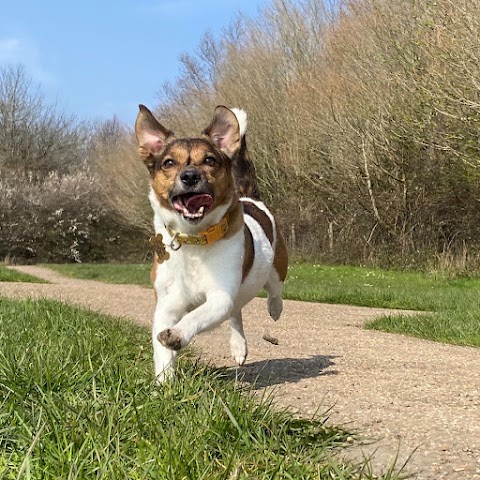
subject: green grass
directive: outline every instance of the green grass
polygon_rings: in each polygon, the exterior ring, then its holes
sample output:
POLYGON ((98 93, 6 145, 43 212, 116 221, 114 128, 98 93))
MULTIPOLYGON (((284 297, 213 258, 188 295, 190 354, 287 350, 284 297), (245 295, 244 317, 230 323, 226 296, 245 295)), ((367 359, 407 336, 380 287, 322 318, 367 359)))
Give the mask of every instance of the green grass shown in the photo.
POLYGON ((480 278, 470 277, 449 278, 446 274, 430 274, 419 272, 407 272, 361 267, 335 266, 326 266, 306 264, 295 264, 289 271, 289 277, 285 287, 285 297, 291 299, 355 305, 362 306, 417 310, 429 312, 410 316, 400 315, 382 316, 368 323, 365 328, 409 335, 431 340, 462 345, 480 346, 480 278))
POLYGON ((40 279, 30 275, 14 270, 8 268, 0 265, 0 282, 17 282, 40 283, 47 283, 40 279))
POLYGON ((366 329, 378 330, 393 333, 403 334, 440 342, 466 346, 480 347, 480 310, 477 308, 467 308, 463 309, 454 309, 432 314, 405 316, 400 315, 379 317, 366 325, 366 329))
MULTIPOLYGON (((254 398, 251 393, 242 390, 221 371, 194 364, 185 356, 180 359, 176 380, 158 388, 152 382, 152 355, 148 330, 127 322, 51 301, 15 301, 0 298, 0 479, 141 479, 158 480, 205 479, 344 479, 373 478, 368 466, 346 464, 339 460, 347 433, 327 425, 324 421, 297 419, 287 412, 275 410, 267 399, 254 398)), ((379 478, 392 479, 396 476, 390 472, 379 478)))
POLYGON ((74 278, 90 280, 96 280, 108 283, 117 284, 134 284, 149 287, 151 286, 150 277, 151 264, 49 264, 45 266, 54 270, 61 274, 74 278))
MULTIPOLYGON (((346 304, 362 306, 418 310, 432 313, 423 315, 381 317, 369 323, 366 327, 395 333, 402 333, 432 340, 463 345, 480 346, 480 277, 464 277, 450 278, 446 275, 415 272, 394 271, 365 267, 327 266, 302 263, 291 264, 285 287, 284 297, 288 299, 317 302, 346 304)), ((150 265, 138 264, 136 265, 56 265, 50 266, 62 273, 81 278, 93 278, 114 283, 135 283, 148 286, 150 265)))
POLYGON ((480 288, 480 279, 466 281, 462 280, 450 280, 419 272, 404 272, 362 267, 338 266, 327 266, 307 264, 295 264, 291 266, 285 287, 285 298, 316 302, 346 304, 362 306, 432 311, 443 308, 449 305, 456 292, 465 291, 465 287, 472 292, 476 288, 480 288))
MULTIPOLYGON (((431 311, 438 311, 449 307, 454 303, 468 299, 468 303, 474 300, 480 290, 480 278, 464 278, 450 279, 418 272, 406 272, 367 268, 365 267, 327 266, 299 263, 290 265, 283 298, 305 301, 346 304, 362 306, 431 311)), ((109 283, 151 286, 149 277, 151 264, 53 264, 47 266, 65 275, 81 279, 97 280, 109 283)))

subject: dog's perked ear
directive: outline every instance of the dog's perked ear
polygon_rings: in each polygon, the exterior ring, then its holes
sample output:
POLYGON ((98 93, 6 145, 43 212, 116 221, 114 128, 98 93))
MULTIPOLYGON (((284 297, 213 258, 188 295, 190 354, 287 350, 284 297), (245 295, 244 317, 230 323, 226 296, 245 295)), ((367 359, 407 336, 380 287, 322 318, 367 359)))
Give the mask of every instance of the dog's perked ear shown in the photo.
POLYGON ((135 124, 135 132, 139 147, 138 150, 140 156, 150 171, 152 171, 154 166, 155 161, 154 156, 161 152, 167 140, 173 138, 173 133, 161 125, 156 119, 149 109, 143 105, 139 105, 139 112, 135 124))
POLYGON ((228 108, 220 105, 216 107, 213 118, 209 126, 202 132, 207 135, 219 149, 231 158, 240 148, 241 142, 240 127, 236 115, 228 108))

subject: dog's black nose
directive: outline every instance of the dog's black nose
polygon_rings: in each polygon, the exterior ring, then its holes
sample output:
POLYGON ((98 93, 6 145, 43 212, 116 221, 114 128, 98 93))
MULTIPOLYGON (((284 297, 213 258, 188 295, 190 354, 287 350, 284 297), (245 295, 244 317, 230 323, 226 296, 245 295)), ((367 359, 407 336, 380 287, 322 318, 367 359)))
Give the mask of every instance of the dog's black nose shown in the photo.
POLYGON ((197 184, 201 179, 201 176, 199 172, 195 169, 190 168, 185 170, 180 174, 180 178, 182 182, 188 186, 193 186, 197 184))

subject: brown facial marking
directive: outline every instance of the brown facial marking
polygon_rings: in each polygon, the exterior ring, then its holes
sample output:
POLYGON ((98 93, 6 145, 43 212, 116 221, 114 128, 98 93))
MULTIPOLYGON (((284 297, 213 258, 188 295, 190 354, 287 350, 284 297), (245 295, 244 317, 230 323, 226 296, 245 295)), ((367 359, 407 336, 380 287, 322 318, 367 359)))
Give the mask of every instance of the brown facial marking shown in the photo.
POLYGON ((247 225, 244 226, 245 240, 245 250, 242 269, 242 284, 250 271, 253 264, 255 255, 253 239, 251 232, 247 225))
POLYGON ((248 201, 243 201, 244 212, 258 222, 265 233, 267 237, 271 244, 273 244, 274 235, 273 234, 273 226, 271 221, 267 214, 259 208, 253 203, 248 201))
POLYGON ((288 267, 288 253, 285 242, 277 224, 276 226, 276 244, 274 256, 274 267, 278 274, 281 281, 283 282, 286 278, 288 267))
POLYGON ((170 194, 179 183, 177 179, 186 166, 193 166, 202 173, 213 193, 214 201, 212 209, 224 202, 233 189, 233 180, 231 174, 231 164, 229 159, 207 140, 203 139, 178 139, 167 146, 156 161, 152 179, 152 186, 162 206, 171 209, 170 194))
POLYGON ((167 146, 164 152, 155 159, 154 167, 152 174, 151 184, 163 208, 173 209, 169 197, 169 192, 173 189, 177 173, 181 167, 182 162, 187 161, 171 146, 167 146), (164 162, 171 157, 177 164, 170 167, 163 166, 164 162))

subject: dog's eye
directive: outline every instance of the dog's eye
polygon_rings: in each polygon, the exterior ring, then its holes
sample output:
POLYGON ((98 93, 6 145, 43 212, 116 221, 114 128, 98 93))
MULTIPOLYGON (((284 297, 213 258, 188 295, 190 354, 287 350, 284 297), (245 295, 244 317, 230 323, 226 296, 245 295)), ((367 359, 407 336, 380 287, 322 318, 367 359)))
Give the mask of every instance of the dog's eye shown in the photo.
POLYGON ((176 163, 175 162, 173 159, 167 159, 162 163, 162 167, 165 168, 169 168, 175 166, 176 163))
POLYGON ((212 166, 216 164, 216 159, 212 157, 206 157, 204 161, 204 164, 208 166, 212 166))

